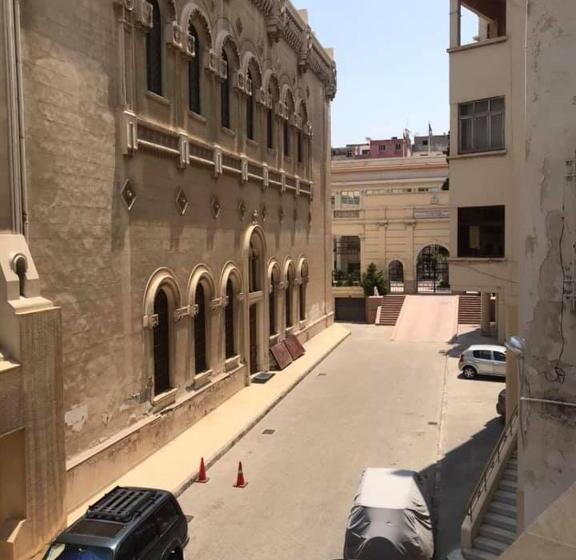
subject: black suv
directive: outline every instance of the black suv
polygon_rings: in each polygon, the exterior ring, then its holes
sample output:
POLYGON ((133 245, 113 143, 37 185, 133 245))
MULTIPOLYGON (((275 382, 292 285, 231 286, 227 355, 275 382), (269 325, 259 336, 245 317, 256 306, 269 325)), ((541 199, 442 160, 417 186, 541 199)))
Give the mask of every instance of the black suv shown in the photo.
POLYGON ((188 533, 187 522, 177 501, 170 492, 153 489, 116 487, 97 502, 89 507, 85 515, 57 537, 46 554, 43 560, 182 560, 184 548, 188 541, 188 533))

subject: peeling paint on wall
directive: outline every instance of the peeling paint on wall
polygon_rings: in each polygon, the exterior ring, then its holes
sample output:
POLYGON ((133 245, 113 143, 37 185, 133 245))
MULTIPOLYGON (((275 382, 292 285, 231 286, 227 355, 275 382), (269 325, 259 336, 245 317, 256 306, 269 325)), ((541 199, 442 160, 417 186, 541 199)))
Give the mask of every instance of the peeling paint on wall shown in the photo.
POLYGON ((65 422, 67 427, 72 429, 72 431, 77 432, 81 431, 84 425, 88 418, 88 409, 87 404, 83 406, 78 406, 74 407, 65 414, 65 422))

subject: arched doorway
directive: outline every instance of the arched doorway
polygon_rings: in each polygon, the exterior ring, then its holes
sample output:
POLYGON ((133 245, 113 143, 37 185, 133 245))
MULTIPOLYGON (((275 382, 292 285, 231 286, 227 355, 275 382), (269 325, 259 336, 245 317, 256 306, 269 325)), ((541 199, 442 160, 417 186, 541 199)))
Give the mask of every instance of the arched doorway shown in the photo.
POLYGON ((403 264, 400 260, 395 260, 390 262, 388 268, 388 273, 389 289, 390 293, 404 293, 404 269, 403 264))
POLYGON ((154 300, 154 313, 157 317, 157 322, 153 330, 154 364, 154 394, 155 396, 170 390, 170 334, 169 311, 170 307, 168 297, 164 289, 160 288, 157 293, 154 300))
POLYGON ((419 253, 417 263, 417 289, 419 293, 436 293, 449 291, 449 268, 448 263, 449 251, 444 247, 436 244, 424 247, 419 253))
POLYGON ((229 277, 226 288, 226 293, 227 303, 225 309, 225 356, 227 360, 233 357, 237 354, 236 350, 235 335, 235 316, 236 298, 235 291, 232 279, 229 277))

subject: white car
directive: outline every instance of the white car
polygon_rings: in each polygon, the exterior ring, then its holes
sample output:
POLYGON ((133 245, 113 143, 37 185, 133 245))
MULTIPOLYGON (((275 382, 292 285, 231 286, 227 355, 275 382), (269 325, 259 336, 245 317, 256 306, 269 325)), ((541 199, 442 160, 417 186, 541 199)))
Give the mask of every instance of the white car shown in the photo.
POLYGON ((460 371, 466 379, 471 379, 479 375, 493 376, 502 377, 506 377, 506 347, 498 345, 473 345, 463 352, 460 357, 458 366, 460 371))

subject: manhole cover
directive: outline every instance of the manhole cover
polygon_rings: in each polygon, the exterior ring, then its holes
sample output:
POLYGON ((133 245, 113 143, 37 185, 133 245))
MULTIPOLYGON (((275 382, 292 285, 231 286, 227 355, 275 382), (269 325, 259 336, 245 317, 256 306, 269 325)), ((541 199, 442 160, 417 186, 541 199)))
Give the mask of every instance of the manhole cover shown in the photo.
POLYGON ((264 435, 271 435, 275 433, 275 430, 273 429, 266 429, 261 433, 264 435))

